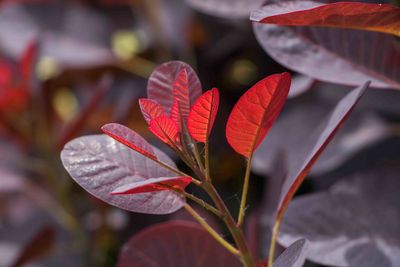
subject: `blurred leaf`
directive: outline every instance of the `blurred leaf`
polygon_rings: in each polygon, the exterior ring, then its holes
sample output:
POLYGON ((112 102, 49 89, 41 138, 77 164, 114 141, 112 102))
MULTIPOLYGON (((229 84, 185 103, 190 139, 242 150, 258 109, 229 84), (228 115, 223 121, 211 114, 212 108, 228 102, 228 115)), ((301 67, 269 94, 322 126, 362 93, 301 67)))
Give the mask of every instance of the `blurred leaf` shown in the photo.
POLYGON ((239 260, 221 246, 204 230, 196 224, 188 222, 173 221, 152 226, 146 229, 133 236, 127 244, 123 248, 120 254, 117 267, 186 267, 190 266, 197 267, 225 266, 234 267, 238 267, 242 266, 239 260))
MULTIPOLYGON (((275 158, 283 150, 286 154, 288 158, 288 162, 293 162, 302 157, 304 143, 309 139, 312 129, 316 129, 333 108, 336 100, 339 96, 328 98, 312 97, 308 99, 293 100, 285 111, 280 117, 271 129, 267 137, 260 145, 253 158, 253 170, 259 174, 269 175, 275 171, 276 167, 275 158)), ((367 147, 390 136, 390 130, 388 125, 379 117, 373 112, 362 109, 353 113, 348 123, 344 124, 342 129, 334 138, 310 172, 313 175, 320 175, 331 171, 340 166, 352 157, 367 147)), ((317 87, 319 93, 323 93, 332 88, 327 88, 317 87)), ((376 92, 376 90, 370 90, 366 93, 366 97, 371 92, 376 92)), ((339 90, 340 96, 343 97, 343 90, 339 90)), ((364 104, 364 98, 360 106, 364 104)), ((381 90, 380 93, 386 93, 381 90)))
POLYGON ((301 155, 292 162, 288 162, 289 166, 289 170, 282 187, 279 203, 277 210, 277 217, 280 218, 283 214, 294 194, 310 171, 312 167, 316 162, 329 143, 334 137, 337 132, 355 106, 358 101, 368 87, 369 83, 368 82, 363 86, 361 86, 353 90, 344 97, 336 106, 333 111, 318 129, 311 135, 309 139, 303 142, 304 146, 301 155))
MULTIPOLYGON (((347 85, 358 86, 368 80, 372 81, 371 86, 381 88, 400 88, 400 51, 395 37, 386 34, 357 30, 350 30, 329 28, 285 26, 270 25, 254 23, 254 30, 259 43, 270 56, 281 64, 291 69, 319 80, 347 85)), ((281 1, 261 7, 265 16, 275 15, 276 10, 293 10, 301 7, 303 1, 281 1)))
POLYGON ((272 125, 281 111, 286 100, 290 86, 291 78, 289 73, 283 73, 269 76, 258 82, 242 95, 234 107, 228 119, 226 127, 226 137, 228 142, 235 151, 247 158, 251 156, 254 151, 262 141, 270 129, 272 125))
MULTIPOLYGON (((61 154, 61 158, 64 166, 77 183, 90 193, 104 201, 120 208, 135 212, 155 214, 165 214, 173 212, 182 207, 183 201, 176 193, 168 191, 163 191, 124 196, 111 195, 110 193, 118 187, 137 181, 138 182, 144 181, 150 178, 163 177, 174 177, 176 174, 162 167, 150 159, 149 159, 105 135, 92 135, 78 138, 73 140, 67 144, 61 154)), ((158 160, 175 167, 175 165, 168 156, 156 148, 152 148, 158 160)))
POLYGON ((395 35, 400 37, 400 8, 392 5, 384 4, 376 4, 356 2, 341 2, 328 4, 324 4, 313 1, 299 1, 292 5, 282 5, 275 9, 272 14, 264 9, 254 10, 251 15, 251 20, 262 23, 271 24, 297 26, 309 26, 332 27, 357 29, 382 32, 395 35))
POLYGON ((20 267, 25 266, 25 264, 29 263, 42 257, 49 253, 55 242, 55 232, 53 228, 49 227, 44 227, 38 231, 30 240, 24 247, 17 258, 11 266, 12 267, 20 267))
POLYGON ((299 74, 297 74, 293 76, 290 90, 288 96, 288 98, 294 98, 303 94, 311 89, 316 82, 314 79, 305 75, 299 74))
POLYGON ((275 261, 272 267, 302 267, 305 261, 307 248, 307 241, 304 239, 299 239, 289 246, 275 261))
POLYGON ((193 8, 201 12, 214 16, 225 18, 233 19, 237 18, 242 19, 247 19, 249 16, 251 11, 256 8, 260 7, 264 0, 186 0, 189 5, 193 8))
POLYGON ((329 192, 322 192, 296 198, 290 205, 282 222, 281 234, 278 241, 287 246, 299 237, 306 237, 309 241, 309 248, 306 256, 311 260, 325 265, 349 267, 400 267, 400 228, 399 224, 400 218, 400 200, 399 195, 400 183, 398 167, 374 170, 354 175, 351 179, 342 180, 332 187, 329 192))
POLYGON ((207 141, 213 126, 218 111, 219 99, 219 92, 217 88, 213 88, 213 89, 206 92, 197 99, 191 110, 189 115, 187 124, 188 130, 193 139, 197 140, 196 141, 205 143, 207 141))

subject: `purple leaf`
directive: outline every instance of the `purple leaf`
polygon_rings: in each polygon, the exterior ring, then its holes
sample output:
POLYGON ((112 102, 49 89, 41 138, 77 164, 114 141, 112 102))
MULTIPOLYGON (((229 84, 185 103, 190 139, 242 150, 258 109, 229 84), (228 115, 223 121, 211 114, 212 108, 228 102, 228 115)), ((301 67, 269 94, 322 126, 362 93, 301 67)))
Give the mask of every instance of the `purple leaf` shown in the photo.
POLYGON ((179 73, 184 69, 186 69, 188 83, 190 106, 194 104, 195 100, 202 94, 201 84, 197 75, 194 71, 190 66, 183 62, 177 61, 171 61, 163 64, 156 68, 150 76, 148 82, 147 88, 147 92, 148 98, 156 101, 160 104, 166 108, 167 112, 169 112, 173 104, 174 100, 174 96, 173 89, 175 81, 179 73))
POLYGON ((288 98, 294 98, 303 94, 310 90, 316 82, 314 79, 302 74, 297 74, 292 77, 292 81, 290 91, 289 90, 288 98))
POLYGON ((197 10, 206 14, 218 17, 233 19, 237 18, 242 19, 247 19, 249 16, 251 11, 256 8, 260 7, 264 0, 186 0, 187 3, 193 8, 197 10))
MULTIPOLYGON (((281 150, 285 151, 288 158, 288 162, 293 162, 302 157, 302 146, 309 137, 313 129, 316 129, 333 108, 337 100, 343 97, 343 91, 347 91, 347 89, 317 87, 318 94, 330 92, 334 89, 339 96, 329 98, 321 97, 312 97, 308 99, 299 99, 289 103, 288 109, 283 112, 274 125, 266 138, 255 153, 253 160, 253 170, 258 173, 270 175, 275 169, 274 159, 281 150)), ((382 140, 390 135, 390 130, 386 123, 379 117, 375 113, 361 109, 354 112, 350 118, 349 123, 344 124, 342 129, 338 133, 316 163, 310 173, 313 175, 320 175, 331 171, 340 166, 363 149, 382 140)), ((365 98, 372 92, 385 93, 389 91, 371 90, 366 93, 360 106, 365 105, 365 98)))
POLYGON ((239 260, 221 246, 204 230, 196 224, 188 222, 177 221, 173 221, 152 226, 133 236, 123 248, 120 254, 117 267, 202 267, 221 266, 238 267, 242 266, 239 260))
POLYGON ((400 181, 399 176, 400 168, 388 168, 369 171, 341 181, 336 184, 327 192, 316 193, 306 196, 296 198, 290 205, 282 222, 281 234, 279 238, 280 243, 287 245, 300 237, 304 237, 309 240, 308 259, 324 265, 348 267, 400 267, 400 228, 399 224, 400 218, 400 200, 399 195, 400 181))
MULTIPOLYGON (((165 177, 174 177, 176 174, 160 166, 152 160, 147 158, 135 151, 121 144, 115 140, 105 135, 92 135, 78 138, 66 144, 61 154, 62 163, 74 180, 90 193, 104 201, 120 208, 135 212, 154 214, 164 214, 171 213, 181 208, 184 202, 175 192, 167 191, 152 192, 140 194, 121 196, 111 195, 110 193, 117 188, 130 183, 144 181, 150 178, 165 177)), ((159 160, 175 168, 175 165, 171 159, 157 148, 153 147, 152 149, 159 160)), ((149 144, 142 144, 143 148, 149 144)))
POLYGON ((275 261, 272 267, 300 267, 304 264, 306 257, 307 245, 308 245, 306 240, 304 239, 299 239, 289 246, 275 261))
MULTIPOLYGON (((281 64, 291 69, 319 80, 348 85, 361 85, 367 80, 372 80, 371 86, 382 88, 400 88, 400 51, 397 46, 396 38, 386 34, 356 30, 350 30, 330 28, 278 26, 254 23, 254 31, 260 44, 269 55, 281 64)), ((280 1, 276 3, 269 4, 261 8, 265 15, 274 15, 298 9, 305 5, 309 5, 310 1, 280 1)))
POLYGON ((286 208, 296 191, 310 171, 312 167, 316 162, 329 143, 334 137, 337 131, 347 118, 350 113, 367 88, 369 83, 367 83, 363 86, 361 86, 353 90, 349 93, 338 103, 333 111, 330 115, 310 137, 309 141, 304 141, 305 145, 301 154, 294 162, 289 162, 289 171, 284 183, 283 184, 278 207, 278 218, 281 218, 286 208))

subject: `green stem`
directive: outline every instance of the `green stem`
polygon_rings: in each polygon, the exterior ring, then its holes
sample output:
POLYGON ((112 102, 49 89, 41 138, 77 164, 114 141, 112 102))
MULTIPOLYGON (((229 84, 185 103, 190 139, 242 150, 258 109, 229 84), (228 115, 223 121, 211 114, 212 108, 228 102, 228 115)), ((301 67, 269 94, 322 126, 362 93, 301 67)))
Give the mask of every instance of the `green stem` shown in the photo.
POLYGON ((243 187, 241 200, 239 212, 238 219, 237 223, 238 227, 242 227, 240 226, 242 225, 244 220, 246 207, 249 184, 250 176, 251 169, 252 155, 247 159, 246 169, 245 174, 243 187))
POLYGON ((245 267, 254 267, 255 265, 254 261, 250 252, 248 248, 241 228, 237 226, 231 214, 215 188, 211 183, 203 183, 203 188, 209 195, 219 210, 225 215, 223 218, 224 222, 229 230, 240 252, 240 256, 241 260, 245 267))
POLYGON ((235 256, 239 256, 240 252, 234 247, 230 244, 224 239, 207 223, 191 206, 186 203, 185 202, 184 207, 200 224, 213 238, 235 256))
POLYGON ((205 166, 206 178, 206 182, 211 182, 210 171, 209 154, 209 142, 207 138, 205 145, 205 166))
POLYGON ((270 246, 268 260, 268 266, 272 266, 273 263, 275 258, 276 245, 279 232, 280 225, 281 219, 278 217, 275 221, 272 233, 271 241, 270 246))

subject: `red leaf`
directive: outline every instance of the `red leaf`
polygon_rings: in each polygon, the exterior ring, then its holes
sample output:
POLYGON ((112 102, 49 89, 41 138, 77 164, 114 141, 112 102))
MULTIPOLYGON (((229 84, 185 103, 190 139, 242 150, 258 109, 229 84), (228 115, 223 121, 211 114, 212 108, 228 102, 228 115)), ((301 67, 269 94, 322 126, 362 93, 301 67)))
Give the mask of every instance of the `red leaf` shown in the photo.
POLYGON ((121 186, 113 190, 111 194, 115 195, 120 194, 134 194, 151 192, 167 190, 171 190, 169 187, 182 191, 192 182, 192 178, 183 176, 181 177, 170 177, 150 178, 146 180, 121 186))
POLYGON ((196 74, 192 68, 184 62, 176 61, 171 61, 163 64, 156 68, 150 76, 148 81, 147 92, 148 98, 151 99, 156 100, 161 106, 165 107, 166 111, 170 112, 172 106, 174 101, 174 84, 176 81, 179 74, 185 69, 187 76, 187 83, 189 94, 190 104, 194 103, 197 98, 202 94, 201 84, 196 74))
POLYGON ((20 66, 21 78, 24 82, 29 84, 31 79, 35 72, 35 63, 37 55, 38 46, 38 42, 31 42, 27 47, 23 54, 20 62, 20 66))
POLYGON ((202 267, 220 267, 224 266, 231 267, 238 267, 243 266, 237 258, 231 254, 221 246, 202 228, 198 225, 194 223, 178 221, 171 221, 149 227, 133 236, 120 252, 117 267, 202 267))
POLYGON ((151 146, 147 141, 138 134, 132 130, 125 126, 115 123, 111 123, 103 126, 101 128, 102 131, 119 142, 131 148, 141 154, 145 156, 154 160, 157 159, 151 146))
POLYGON ((179 132, 180 130, 181 132, 181 124, 182 120, 181 119, 181 115, 180 111, 179 102, 175 99, 171 109, 170 116, 171 119, 177 124, 179 132))
POLYGON ((246 157, 250 157, 251 155, 266 135, 283 107, 287 97, 290 88, 291 78, 289 73, 284 73, 280 74, 275 74, 267 77, 257 83, 244 94, 235 105, 228 119, 226 130, 226 136, 229 143, 236 152, 246 157))
MULTIPOLYGON (((173 85, 173 89, 174 103, 177 102, 178 104, 177 106, 180 116, 185 122, 187 118, 190 111, 191 103, 190 104, 189 88, 187 72, 185 68, 182 68, 175 80, 173 85)), ((177 124, 180 125, 180 123, 177 124)))
POLYGON ((309 139, 313 142, 308 143, 304 150, 304 158, 299 157, 299 160, 290 164, 289 172, 282 187, 279 204, 277 209, 278 217, 282 216, 294 194, 310 171, 312 167, 335 135, 365 91, 368 87, 369 83, 366 83, 365 85, 353 90, 340 101, 324 123, 309 139))
POLYGON ((290 10, 274 10, 274 15, 268 13, 261 9, 254 11, 251 16, 251 20, 264 23, 268 23, 281 25, 302 26, 320 26, 327 27, 348 28, 365 30, 382 32, 395 35, 400 37, 400 8, 387 4, 376 4, 352 2, 340 2, 328 4, 323 4, 310 1, 302 1, 298 8, 290 10))
POLYGON ((206 142, 214 124, 218 109, 219 103, 219 93, 217 88, 213 88, 213 89, 206 92, 201 96, 197 100, 193 106, 189 114, 188 121, 188 129, 191 136, 197 141, 205 143, 206 142))
POLYGON ((162 115, 166 115, 165 109, 156 101, 149 99, 141 98, 143 99, 139 99, 139 103, 141 111, 145 120, 149 125, 152 118, 153 119, 162 115))
POLYGON ((176 146, 176 141, 178 137, 179 130, 177 124, 170 118, 167 116, 163 115, 158 117, 151 120, 149 128, 151 132, 155 135, 161 140, 168 145, 172 146, 172 147, 176 146))

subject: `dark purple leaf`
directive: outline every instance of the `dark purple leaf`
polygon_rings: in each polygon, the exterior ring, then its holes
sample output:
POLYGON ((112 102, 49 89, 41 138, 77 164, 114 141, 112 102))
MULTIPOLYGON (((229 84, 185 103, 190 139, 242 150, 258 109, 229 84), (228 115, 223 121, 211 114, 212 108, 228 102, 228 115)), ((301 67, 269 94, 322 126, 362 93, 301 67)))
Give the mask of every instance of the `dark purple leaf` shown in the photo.
POLYGON ((118 267, 212 267, 222 266, 237 267, 242 266, 239 260, 221 246, 204 230, 196 224, 188 222, 176 221, 159 224, 148 228, 133 236, 129 242, 123 247, 118 260, 118 267))
MULTIPOLYGON (((319 80, 348 85, 361 85, 367 80, 372 80, 371 86, 382 88, 400 88, 400 52, 395 36, 379 33, 356 30, 350 30, 329 28, 265 25, 267 24, 254 23, 254 29, 258 40, 261 45, 270 56, 283 65, 291 69, 319 80)), ((279 2, 266 5, 262 9, 264 13, 272 15, 289 10, 294 10, 310 1, 279 1, 279 2)))
POLYGON ((330 115, 310 137, 309 141, 304 141, 305 145, 303 151, 298 158, 296 158, 294 162, 289 162, 289 171, 284 183, 283 183, 277 214, 278 218, 281 218, 286 208, 296 191, 310 171, 312 167, 316 162, 329 143, 334 137, 337 131, 347 118, 350 113, 367 88, 369 83, 367 83, 363 86, 361 86, 353 90, 349 93, 338 103, 333 111, 330 115))
POLYGON ((304 239, 299 239, 289 246, 275 261, 272 267, 302 267, 305 261, 306 257, 307 245, 308 245, 306 240, 304 239))
POLYGON ((189 89, 189 94, 190 106, 194 104, 195 100, 202 94, 201 84, 197 75, 194 71, 190 66, 183 62, 177 61, 171 61, 163 64, 156 68, 150 76, 148 81, 147 90, 147 94, 148 98, 156 101, 160 104, 166 108, 167 112, 169 112, 173 104, 174 100, 174 84, 177 77, 180 72, 184 69, 186 69, 188 83, 189 89))
POLYGON ((36 260, 48 254, 51 249, 54 245, 55 241, 55 232, 53 228, 49 227, 44 227, 38 231, 24 247, 19 254, 17 258, 11 266, 12 267, 20 267, 24 266, 34 260, 36 260))
POLYGON ((303 94, 310 90, 316 82, 313 78, 301 74, 297 74, 292 77, 292 81, 290 91, 289 90, 288 98, 294 98, 303 94))
POLYGON ((399 195, 400 181, 399 177, 400 169, 395 168, 373 170, 355 175, 350 179, 342 180, 332 187, 329 192, 323 192, 297 198, 290 204, 282 223, 281 234, 279 238, 280 243, 287 245, 300 237, 306 237, 309 241, 309 248, 306 256, 311 260, 325 265, 349 267, 400 267, 400 200, 399 195))
MULTIPOLYGON (((253 160, 253 170, 259 173, 269 175, 275 171, 275 159, 277 155, 281 150, 285 151, 288 158, 288 162, 293 162, 302 157, 302 146, 309 137, 313 129, 316 129, 333 108, 337 100, 343 97, 343 93, 346 89, 317 87, 318 92, 323 94, 331 92, 339 95, 332 97, 311 97, 306 99, 292 100, 287 108, 271 129, 267 137, 261 144, 255 154, 253 160)), ((344 124, 342 129, 338 133, 316 163, 310 173, 313 175, 319 175, 331 171, 340 166, 363 149, 382 140, 390 135, 390 130, 386 123, 379 117, 371 111, 361 110, 356 110, 351 117, 349 123, 344 124)), ((366 93, 366 97, 371 92, 385 93, 389 91, 371 90, 366 93)), ((365 97, 359 106, 365 105, 365 97)))
MULTIPOLYGON (((121 186, 135 182, 140 182, 150 178, 165 177, 175 177, 176 174, 160 166, 152 160, 125 146, 110 137, 103 135, 93 135, 77 138, 66 144, 61 154, 62 163, 74 180, 90 193, 104 201, 120 208, 135 212, 155 214, 164 214, 171 213, 182 207, 184 200, 174 192, 168 191, 164 191, 122 196, 110 195, 112 191, 121 186)), ((170 166, 175 167, 175 165, 169 157, 153 146, 153 150, 157 158, 170 166)))
POLYGON ((193 8, 201 12, 214 16, 225 18, 234 19, 234 18, 247 19, 249 16, 251 11, 261 6, 264 0, 186 0, 189 5, 193 8))

